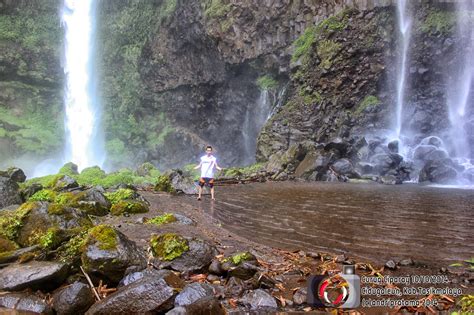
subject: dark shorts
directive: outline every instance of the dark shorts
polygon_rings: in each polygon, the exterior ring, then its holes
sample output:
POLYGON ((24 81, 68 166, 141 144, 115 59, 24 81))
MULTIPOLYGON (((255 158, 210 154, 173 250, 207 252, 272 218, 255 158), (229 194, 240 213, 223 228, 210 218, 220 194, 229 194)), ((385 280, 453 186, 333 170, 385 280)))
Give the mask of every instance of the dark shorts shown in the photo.
POLYGON ((204 187, 204 185, 208 185, 211 188, 213 188, 214 184, 214 178, 201 177, 199 180, 199 185, 202 187, 204 187))

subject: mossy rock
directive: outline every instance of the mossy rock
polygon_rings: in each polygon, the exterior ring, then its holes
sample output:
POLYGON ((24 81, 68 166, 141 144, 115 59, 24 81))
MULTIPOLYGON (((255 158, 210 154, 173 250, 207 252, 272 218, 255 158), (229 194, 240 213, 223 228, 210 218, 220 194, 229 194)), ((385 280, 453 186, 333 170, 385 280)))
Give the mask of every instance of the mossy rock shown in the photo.
POLYGON ((136 193, 134 190, 127 188, 121 188, 113 192, 109 192, 105 193, 106 198, 113 204, 116 204, 124 200, 135 199, 136 197, 136 193))
POLYGON ((17 249, 18 249, 18 245, 14 242, 6 238, 0 236, 0 254, 13 251, 17 249))
POLYGON ((170 177, 167 175, 160 175, 157 179, 155 187, 155 191, 169 192, 170 193, 175 192, 175 191, 172 185, 170 177))
POLYGON ((153 254, 160 259, 166 261, 170 261, 182 256, 184 252, 188 251, 189 249, 188 241, 184 238, 174 233, 165 233, 167 234, 155 235, 151 237, 150 243, 153 254))
POLYGON ((113 215, 117 215, 115 216, 121 215, 126 213, 129 214, 145 213, 149 211, 149 208, 147 204, 141 201, 133 200, 124 200, 122 201, 121 201, 116 204, 112 205, 110 212, 113 215))
POLYGON ((88 231, 83 231, 71 238, 66 242, 61 245, 56 251, 55 260, 65 263, 68 263, 72 265, 78 266, 80 263, 81 254, 86 243, 88 231))
POLYGON ((159 226, 161 225, 170 223, 178 221, 177 220, 177 219, 173 214, 169 213, 165 213, 165 214, 158 216, 147 221, 148 224, 153 224, 159 226))
POLYGON ((43 201, 54 202, 56 198, 57 193, 54 191, 50 189, 43 189, 33 194, 29 199, 29 201, 43 201))
POLYGON ((34 208, 40 206, 35 202, 29 202, 22 204, 19 208, 14 211, 9 211, 5 210, 1 212, 0 217, 0 236, 1 236, 12 241, 16 241, 20 230, 24 224, 26 218, 29 214, 34 208))
POLYGON ((114 228, 108 225, 99 225, 89 230, 86 241, 87 245, 88 244, 94 243, 99 249, 104 250, 115 250, 117 246, 118 242, 117 238, 117 234, 114 228))
POLYGON ((26 217, 22 221, 17 233, 17 237, 15 241, 22 246, 30 246, 40 244, 43 240, 43 245, 47 244, 47 247, 56 247, 59 245, 56 241, 60 238, 61 242, 66 240, 73 235, 92 226, 91 220, 83 213, 80 210, 63 205, 54 203, 42 202, 37 202, 26 217), (60 233, 61 237, 58 236, 60 233))
POLYGON ((256 257, 250 253, 248 252, 238 252, 231 256, 224 259, 223 262, 223 263, 228 262, 230 262, 236 266, 240 264, 245 261, 253 261, 253 262, 257 261, 256 257))
POLYGON ((62 166, 59 171, 59 174, 67 175, 73 177, 79 174, 77 165, 71 162, 69 162, 62 166))

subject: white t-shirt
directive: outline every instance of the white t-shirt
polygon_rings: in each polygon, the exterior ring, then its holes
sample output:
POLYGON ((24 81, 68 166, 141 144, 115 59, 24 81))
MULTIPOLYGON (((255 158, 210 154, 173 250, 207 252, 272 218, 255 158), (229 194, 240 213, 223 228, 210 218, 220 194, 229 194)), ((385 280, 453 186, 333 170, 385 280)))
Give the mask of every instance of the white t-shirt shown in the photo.
POLYGON ((213 155, 209 156, 205 155, 201 157, 201 177, 212 178, 214 177, 214 170, 216 166, 216 159, 213 155))

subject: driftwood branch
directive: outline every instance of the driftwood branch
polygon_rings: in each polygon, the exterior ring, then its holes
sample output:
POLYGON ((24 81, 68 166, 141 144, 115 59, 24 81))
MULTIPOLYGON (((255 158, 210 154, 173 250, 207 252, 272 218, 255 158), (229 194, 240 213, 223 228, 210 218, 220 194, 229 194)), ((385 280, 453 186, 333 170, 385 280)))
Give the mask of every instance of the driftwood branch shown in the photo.
POLYGON ((81 265, 80 268, 82 272, 86 278, 91 288, 91 289, 99 302, 101 299, 91 280, 89 276, 85 271, 81 265))

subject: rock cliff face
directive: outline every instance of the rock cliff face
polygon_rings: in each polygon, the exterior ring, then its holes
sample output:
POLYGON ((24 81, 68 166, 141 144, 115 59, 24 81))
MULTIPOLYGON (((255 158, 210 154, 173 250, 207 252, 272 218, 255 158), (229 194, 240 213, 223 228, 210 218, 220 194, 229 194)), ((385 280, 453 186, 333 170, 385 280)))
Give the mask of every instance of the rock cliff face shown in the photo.
MULTIPOLYGON (((104 129, 106 133, 108 157, 112 166, 134 165, 148 160, 164 169, 195 161, 206 144, 213 144, 224 166, 249 163, 255 158, 260 161, 275 160, 296 145, 302 145, 305 154, 336 140, 357 143, 365 135, 367 141, 385 134, 393 125, 399 40, 398 35, 396 9, 391 1, 293 1, 153 0, 104 0, 99 2, 97 19, 100 63, 98 72, 104 107, 104 129)), ((412 131, 414 144, 428 135, 443 136, 448 126, 446 100, 447 69, 460 60, 463 51, 457 48, 462 40, 456 36, 452 4, 423 1, 416 4, 409 64, 404 128, 412 131)), ((16 126, 10 127, 13 113, 23 118, 26 108, 46 108, 57 114, 62 79, 58 52, 60 28, 50 22, 35 30, 40 33, 56 34, 44 45, 28 46, 28 40, 13 38, 10 31, 2 33, 0 49, 4 49, 0 69, 7 79, 0 83, 19 82, 35 88, 35 92, 25 100, 17 99, 27 90, 23 84, 18 91, 10 93, 4 88, 0 95, 0 108, 3 120, 0 131, 2 146, 25 152, 25 141, 31 141, 46 151, 59 145, 49 134, 35 142, 16 126), (25 71, 12 53, 12 45, 20 46, 22 60, 32 56, 25 71), (47 63, 46 68, 36 63, 47 63)), ((36 16, 31 8, 54 16, 49 20, 57 22, 59 0, 14 2, 2 0, 2 22, 19 15, 36 16)), ((346 152, 339 157, 358 162, 346 152)), ((61 128, 54 128, 60 134, 61 128)))
POLYGON ((60 56, 62 45, 62 33, 59 16, 60 0, 32 1, 17 1, 1 0, 0 5, 0 158, 1 164, 14 164, 21 157, 28 155, 32 158, 45 157, 61 148, 63 134, 61 109, 62 105, 62 88, 63 76, 61 67, 60 56))

